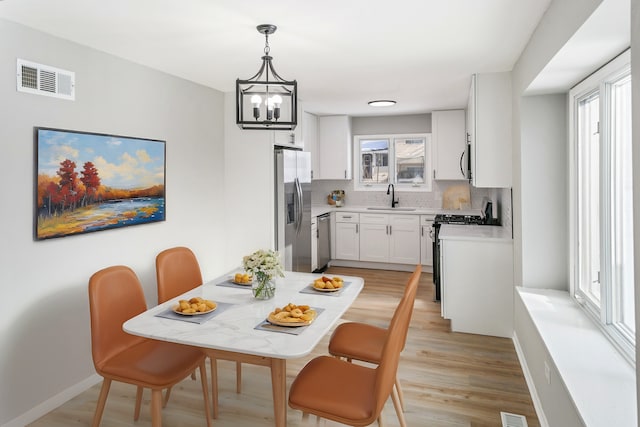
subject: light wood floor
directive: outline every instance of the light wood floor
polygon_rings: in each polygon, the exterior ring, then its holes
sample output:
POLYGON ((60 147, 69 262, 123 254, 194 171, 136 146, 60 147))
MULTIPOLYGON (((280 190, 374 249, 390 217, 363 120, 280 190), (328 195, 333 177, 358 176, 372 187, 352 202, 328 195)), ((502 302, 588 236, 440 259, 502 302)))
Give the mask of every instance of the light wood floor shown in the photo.
MULTIPOLYGON (((433 287, 430 274, 424 273, 421 279, 406 347, 402 355, 398 374, 404 391, 407 425, 413 427, 460 427, 501 426, 500 411, 526 415, 529 427, 540 427, 511 339, 500 338, 449 332, 449 323, 440 317, 440 305, 433 301, 433 287)), ((243 388, 241 394, 235 394, 235 363, 219 361, 220 414, 213 425, 219 427, 256 426, 273 426, 273 414, 269 370, 262 367, 243 365, 243 388)), ((365 279, 365 287, 358 299, 344 316, 344 321, 362 321, 386 327, 410 273, 346 268, 332 268, 326 273, 360 276, 365 279)), ((163 426, 204 426, 201 389, 198 381, 187 379, 174 388, 168 405, 163 412, 163 426)), ((91 425, 100 385, 96 385, 30 425, 34 427, 70 427, 91 425)), ((134 426, 133 417, 135 387, 113 382, 102 422, 102 427, 134 426)), ((327 336, 309 357, 287 362, 287 380, 288 386, 299 370, 313 357, 326 353, 328 341, 327 336)), ((135 426, 150 426, 150 391, 145 391, 140 419, 135 426)), ((313 416, 308 423, 302 421, 300 412, 288 409, 288 427, 317 425, 313 416)), ((382 414, 386 426, 399 426, 392 404, 388 401, 382 414)), ((326 421, 327 426, 337 425, 326 421)))

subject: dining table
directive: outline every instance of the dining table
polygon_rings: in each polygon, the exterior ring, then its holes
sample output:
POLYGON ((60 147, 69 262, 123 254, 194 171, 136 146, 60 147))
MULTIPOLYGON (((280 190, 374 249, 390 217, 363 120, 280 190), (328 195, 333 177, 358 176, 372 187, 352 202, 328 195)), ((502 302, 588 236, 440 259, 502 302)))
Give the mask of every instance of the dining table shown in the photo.
MULTIPOLYGON (((321 278, 322 274, 285 271, 284 276, 276 279, 276 293, 271 299, 262 300, 254 298, 250 285, 234 283, 234 274, 243 270, 236 269, 164 303, 151 308, 125 322, 122 327, 127 333, 152 339, 183 344, 200 348, 213 359, 222 359, 270 367, 274 410, 275 427, 287 427, 286 364, 287 359, 301 358, 311 353, 324 336, 328 334, 355 300, 363 288, 364 280, 359 277, 341 275, 343 286, 337 291, 318 291, 313 286, 314 280, 321 278), (274 325, 266 320, 273 310, 290 304, 308 305, 318 313, 310 324, 303 326, 288 326, 274 325), (216 302, 216 310, 200 315, 183 315, 173 311, 179 300, 186 300, 197 297, 216 302)), ((217 397, 214 396, 214 415, 217 415, 217 397)))

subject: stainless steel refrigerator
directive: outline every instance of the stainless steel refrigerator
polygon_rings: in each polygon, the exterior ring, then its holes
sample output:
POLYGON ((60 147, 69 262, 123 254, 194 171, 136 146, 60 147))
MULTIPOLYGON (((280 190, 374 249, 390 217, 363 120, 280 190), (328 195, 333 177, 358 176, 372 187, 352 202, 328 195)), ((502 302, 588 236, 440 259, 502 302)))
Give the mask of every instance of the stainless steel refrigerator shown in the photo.
POLYGON ((275 164, 275 216, 276 250, 280 252, 284 263, 285 270, 305 272, 311 272, 311 164, 310 153, 296 150, 278 148, 274 150, 275 164))

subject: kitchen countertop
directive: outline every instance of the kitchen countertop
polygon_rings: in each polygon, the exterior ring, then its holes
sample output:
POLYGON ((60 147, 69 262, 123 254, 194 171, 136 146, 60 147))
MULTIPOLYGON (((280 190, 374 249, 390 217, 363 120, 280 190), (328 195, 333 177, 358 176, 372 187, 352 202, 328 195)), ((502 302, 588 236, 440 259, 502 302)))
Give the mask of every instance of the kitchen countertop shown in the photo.
POLYGON ((438 235, 441 240, 480 240, 485 241, 489 240, 502 241, 512 241, 511 230, 501 226, 475 225, 442 224, 438 235))
POLYGON ((371 209, 367 206, 349 206, 337 207, 326 204, 324 205, 316 205, 312 206, 312 216, 316 216, 332 212, 346 212, 369 213, 387 214, 391 213, 396 214, 426 215, 447 214, 461 214, 480 215, 480 209, 460 210, 447 210, 435 208, 415 208, 415 210, 409 211, 401 209, 408 208, 402 206, 393 209, 389 207, 381 207, 377 206, 375 210, 371 209), (381 210, 377 208, 385 208, 381 210))

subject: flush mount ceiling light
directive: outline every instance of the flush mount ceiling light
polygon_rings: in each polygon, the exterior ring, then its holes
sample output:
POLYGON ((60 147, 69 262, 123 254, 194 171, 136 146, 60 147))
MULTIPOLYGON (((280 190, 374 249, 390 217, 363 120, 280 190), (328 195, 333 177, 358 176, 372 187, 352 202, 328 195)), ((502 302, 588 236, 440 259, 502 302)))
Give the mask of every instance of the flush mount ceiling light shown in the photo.
POLYGON ((253 129, 294 130, 297 124, 297 82, 285 80, 278 75, 273 67, 272 58, 269 54, 270 50, 268 37, 276 31, 277 27, 271 24, 257 25, 258 32, 265 35, 265 45, 262 65, 257 73, 252 77, 246 80, 236 79, 236 95, 237 125, 243 129, 253 129))
POLYGON ((373 107, 383 107, 392 106, 396 104, 396 101, 390 100, 375 100, 368 102, 369 103, 367 104, 373 107))

